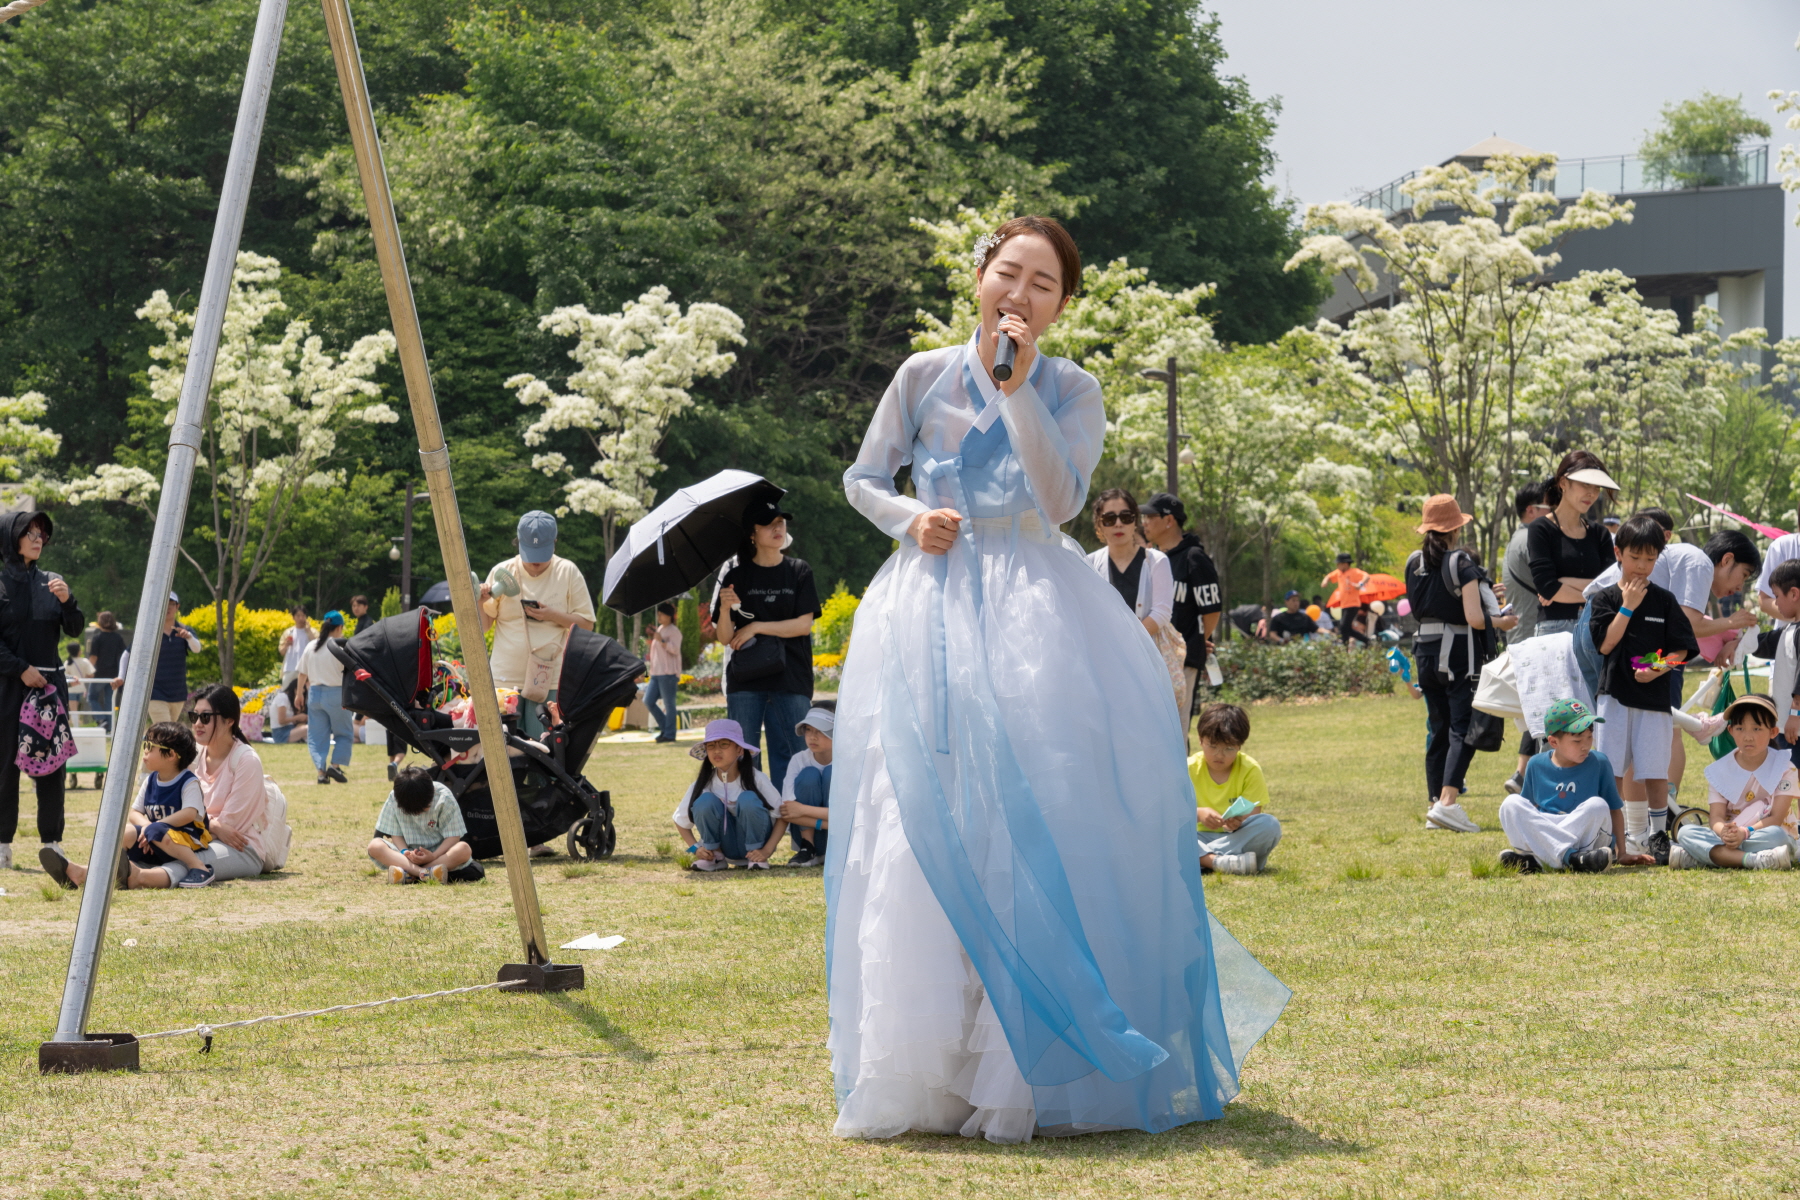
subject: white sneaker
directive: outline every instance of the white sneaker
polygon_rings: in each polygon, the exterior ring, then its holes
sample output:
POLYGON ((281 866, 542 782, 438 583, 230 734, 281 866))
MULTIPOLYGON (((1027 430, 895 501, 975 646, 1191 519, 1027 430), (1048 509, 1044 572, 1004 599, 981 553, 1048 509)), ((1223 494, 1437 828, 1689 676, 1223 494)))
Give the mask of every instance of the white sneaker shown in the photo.
POLYGON ((11 869, 13 866, 13 846, 9 843, 4 844, 0 844, 0 869, 11 869))
POLYGON ((767 870, 771 869, 771 864, 766 861, 759 861, 751 860, 746 863, 749 870, 767 870))
POLYGON ((1439 803, 1434 805, 1428 813, 1426 818, 1428 827, 1433 826, 1450 831, 1471 833, 1480 832, 1480 828, 1468 815, 1460 803, 1453 803, 1447 804, 1439 803))
POLYGON ((1260 871, 1255 854, 1246 853, 1234 855, 1215 854, 1214 870, 1222 873, 1237 875, 1255 875, 1260 871))
POLYGON ((1677 870, 1696 869, 1701 865, 1678 843, 1673 843, 1670 848, 1667 866, 1671 869, 1677 870))
POLYGON ((1788 847, 1782 846, 1773 849, 1746 855, 1744 861, 1744 867, 1759 870, 1788 870, 1794 865, 1788 847))
POLYGON ((692 863, 692 869, 707 872, 714 872, 728 869, 728 863, 720 859, 697 860, 692 863))

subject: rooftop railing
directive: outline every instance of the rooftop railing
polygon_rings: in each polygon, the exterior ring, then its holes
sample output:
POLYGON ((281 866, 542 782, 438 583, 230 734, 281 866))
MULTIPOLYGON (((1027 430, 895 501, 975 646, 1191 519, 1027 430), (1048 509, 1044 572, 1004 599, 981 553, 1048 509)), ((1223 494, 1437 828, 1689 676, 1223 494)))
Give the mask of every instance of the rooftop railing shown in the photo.
MULTIPOLYGON (((1535 180, 1533 191, 1553 192, 1559 198, 1574 199, 1590 189, 1616 194, 1752 185, 1768 183, 1769 146, 1762 144, 1724 155, 1691 156, 1672 159, 1649 159, 1636 155, 1605 156, 1558 161, 1554 179, 1535 180)), ((1414 200, 1405 188, 1419 173, 1411 172, 1382 187, 1358 198, 1357 206, 1378 209, 1391 216, 1412 210, 1414 200)))

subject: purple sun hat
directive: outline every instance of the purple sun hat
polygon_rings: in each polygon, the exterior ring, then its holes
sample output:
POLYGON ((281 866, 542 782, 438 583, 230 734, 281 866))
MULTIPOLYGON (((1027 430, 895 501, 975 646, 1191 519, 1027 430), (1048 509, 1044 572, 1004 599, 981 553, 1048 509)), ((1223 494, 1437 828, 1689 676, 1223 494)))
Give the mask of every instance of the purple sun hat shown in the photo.
POLYGON ((704 759, 706 744, 719 740, 729 740, 753 755, 758 754, 758 748, 746 741, 740 723, 730 719, 718 719, 709 722, 706 726, 702 741, 690 749, 689 755, 696 760, 704 759))

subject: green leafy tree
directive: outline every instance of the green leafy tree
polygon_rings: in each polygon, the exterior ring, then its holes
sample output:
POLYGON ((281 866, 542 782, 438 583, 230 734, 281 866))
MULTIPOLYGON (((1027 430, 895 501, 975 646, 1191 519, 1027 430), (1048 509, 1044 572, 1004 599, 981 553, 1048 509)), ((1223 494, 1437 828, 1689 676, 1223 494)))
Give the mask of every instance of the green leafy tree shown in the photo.
POLYGON ((1706 91, 1696 98, 1663 106, 1661 126, 1646 133, 1638 149, 1647 179, 1660 186, 1672 181, 1684 187, 1726 186, 1748 182, 1737 157, 1739 144, 1752 137, 1768 138, 1772 132, 1768 122, 1748 112, 1740 95, 1728 97, 1706 91))

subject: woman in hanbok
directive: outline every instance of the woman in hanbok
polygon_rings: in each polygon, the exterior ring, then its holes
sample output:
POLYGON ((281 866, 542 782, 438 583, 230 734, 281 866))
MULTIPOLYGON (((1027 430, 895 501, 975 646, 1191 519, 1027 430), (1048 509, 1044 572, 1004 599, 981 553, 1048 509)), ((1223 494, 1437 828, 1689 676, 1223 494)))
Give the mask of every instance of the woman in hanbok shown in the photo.
POLYGON ((845 484, 848 500, 901 546, 872 581, 858 611, 840 688, 827 874, 830 1043, 842 1136, 891 1137, 913 1129, 1017 1142, 1041 1135, 1120 1129, 1158 1131, 1223 1114, 1245 1053, 1274 1022, 1290 994, 1208 915, 1202 894, 1193 792, 1165 669, 1144 627, 1057 527, 1081 512, 1106 422, 1097 380, 1072 362, 1039 355, 1035 341, 1061 313, 1081 276, 1077 248, 1055 220, 1030 216, 1009 221, 976 245, 980 327, 970 344, 911 356, 884 396, 845 484), (1011 379, 996 382, 992 364, 1001 335, 1017 346, 1011 379), (895 488, 901 467, 910 467, 916 499, 895 488))

